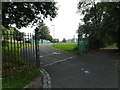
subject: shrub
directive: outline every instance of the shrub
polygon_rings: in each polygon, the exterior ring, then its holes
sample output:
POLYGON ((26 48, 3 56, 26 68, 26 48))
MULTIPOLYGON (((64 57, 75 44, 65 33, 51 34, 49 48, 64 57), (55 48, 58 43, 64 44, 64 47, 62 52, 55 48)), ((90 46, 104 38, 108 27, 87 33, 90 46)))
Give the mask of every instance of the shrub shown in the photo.
POLYGON ((100 40, 95 37, 91 36, 90 38, 89 36, 89 48, 90 50, 94 50, 98 49, 102 47, 104 47, 104 43, 100 40))

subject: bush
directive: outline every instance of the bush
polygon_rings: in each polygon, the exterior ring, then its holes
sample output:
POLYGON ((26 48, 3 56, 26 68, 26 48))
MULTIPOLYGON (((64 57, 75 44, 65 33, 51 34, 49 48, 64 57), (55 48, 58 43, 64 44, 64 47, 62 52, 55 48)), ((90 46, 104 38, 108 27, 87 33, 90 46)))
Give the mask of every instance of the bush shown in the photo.
POLYGON ((102 47, 104 47, 104 43, 100 40, 95 37, 91 36, 90 38, 89 36, 89 48, 90 50, 94 50, 98 49, 102 47))

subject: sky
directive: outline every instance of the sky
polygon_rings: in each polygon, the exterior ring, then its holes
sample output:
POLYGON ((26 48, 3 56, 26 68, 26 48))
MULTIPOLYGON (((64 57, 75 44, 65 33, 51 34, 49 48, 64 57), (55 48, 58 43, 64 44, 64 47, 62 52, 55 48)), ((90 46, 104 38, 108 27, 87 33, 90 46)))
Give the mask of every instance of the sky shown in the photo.
MULTIPOLYGON (((60 42, 63 38, 67 39, 70 39, 74 37, 74 35, 77 39, 77 35, 76 31, 78 28, 78 26, 80 22, 80 18, 84 17, 83 16, 79 16, 81 15, 77 13, 77 7, 78 1, 76 0, 54 0, 58 2, 57 6, 59 6, 59 8, 57 12, 58 12, 58 15, 51 21, 48 19, 44 20, 44 23, 49 27, 50 33, 53 37, 54 38, 56 38, 60 40, 60 42), (53 26, 54 24, 54 28, 53 30, 53 26), (54 29, 54 34, 53 32, 54 29)), ((28 28, 23 28, 20 30, 21 32, 32 33, 34 31, 35 27, 30 27, 28 28)))

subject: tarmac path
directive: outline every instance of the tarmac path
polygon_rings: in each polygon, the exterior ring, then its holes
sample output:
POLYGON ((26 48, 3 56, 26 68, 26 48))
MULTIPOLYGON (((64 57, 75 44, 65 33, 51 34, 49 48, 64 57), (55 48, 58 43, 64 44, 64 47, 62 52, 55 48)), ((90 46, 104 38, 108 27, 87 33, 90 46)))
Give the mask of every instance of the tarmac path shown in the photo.
MULTIPOLYGON (((110 52, 110 53, 106 51, 98 51, 97 53, 89 54, 91 55, 81 56, 74 54, 51 48, 50 44, 45 44, 47 45, 42 44, 44 45, 40 45, 40 55, 41 67, 45 69, 49 74, 51 77, 52 84, 52 88, 118 88, 118 69, 113 66, 113 60, 119 59, 115 57, 114 56, 114 52, 110 52)), ((28 50, 34 53, 30 56, 33 56, 34 58, 35 54, 32 49, 28 50)), ((20 53, 21 53, 22 56, 25 53, 23 49, 20 53)), ((32 47, 30 47, 27 49, 31 48, 32 47)))

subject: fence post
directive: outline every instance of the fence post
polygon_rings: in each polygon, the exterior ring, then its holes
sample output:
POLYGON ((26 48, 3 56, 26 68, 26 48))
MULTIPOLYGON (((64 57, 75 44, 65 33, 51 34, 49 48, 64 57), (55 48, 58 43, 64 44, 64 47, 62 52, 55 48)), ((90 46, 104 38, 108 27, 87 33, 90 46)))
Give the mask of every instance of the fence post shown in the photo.
POLYGON ((36 68, 40 68, 40 58, 39 45, 39 37, 38 30, 39 30, 36 26, 35 33, 35 42, 36 54, 36 68))
POLYGON ((82 33, 80 33, 82 32, 78 33, 78 53, 81 54, 82 53, 81 46, 80 42, 82 41, 82 33))

